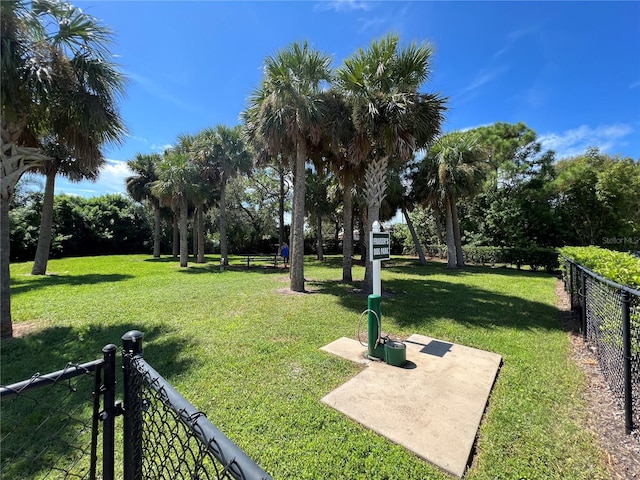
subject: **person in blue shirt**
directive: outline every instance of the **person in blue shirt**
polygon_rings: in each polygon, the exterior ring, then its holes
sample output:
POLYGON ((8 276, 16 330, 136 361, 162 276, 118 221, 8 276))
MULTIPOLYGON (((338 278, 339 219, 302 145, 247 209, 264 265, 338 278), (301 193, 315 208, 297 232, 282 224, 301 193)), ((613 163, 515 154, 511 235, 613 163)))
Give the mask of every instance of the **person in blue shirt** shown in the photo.
POLYGON ((285 269, 287 266, 287 265, 289 258, 289 248, 286 242, 282 244, 281 251, 281 256, 283 257, 284 265, 285 269))

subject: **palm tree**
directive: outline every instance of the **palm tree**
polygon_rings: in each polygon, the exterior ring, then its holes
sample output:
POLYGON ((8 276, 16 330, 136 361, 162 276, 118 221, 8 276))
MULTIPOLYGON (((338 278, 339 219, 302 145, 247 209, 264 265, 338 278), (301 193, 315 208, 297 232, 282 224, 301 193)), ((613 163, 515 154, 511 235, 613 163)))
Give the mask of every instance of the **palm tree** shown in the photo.
POLYGON ((51 245, 54 205, 55 179, 60 172, 72 181, 90 180, 95 181, 99 175, 99 170, 107 161, 100 155, 90 158, 85 162, 77 158, 62 144, 56 142, 52 139, 45 139, 43 143, 43 150, 51 159, 39 171, 45 175, 45 185, 38 240, 34 262, 31 273, 33 275, 45 275, 48 262, 51 245))
POLYGON ((154 219, 153 254, 153 258, 160 258, 161 254, 161 206, 158 198, 153 195, 151 191, 151 186, 158 178, 156 173, 156 169, 163 157, 159 154, 143 154, 137 153, 135 158, 127 162, 129 168, 136 174, 126 178, 126 190, 133 200, 146 203, 150 206, 154 219))
POLYGON ((321 151, 319 156, 327 163, 341 184, 343 195, 342 199, 343 207, 343 265, 342 282, 352 282, 353 230, 353 191, 355 182, 361 180, 362 174, 361 166, 354 160, 352 152, 355 148, 356 132, 351 118, 352 114, 351 107, 342 91, 332 89, 323 93, 323 101, 325 113, 321 126, 322 141, 320 143, 321 151))
POLYGON ((318 126, 321 115, 321 103, 319 95, 326 82, 330 81, 330 70, 331 58, 312 48, 305 42, 301 44, 296 42, 280 51, 276 55, 265 58, 264 75, 260 88, 250 97, 248 109, 243 115, 249 131, 260 138, 271 156, 283 155, 291 160, 293 179, 293 202, 291 256, 291 291, 304 292, 304 230, 305 200, 305 165, 308 159, 308 146, 319 142, 319 130, 318 126))
POLYGON ((73 153, 73 157, 96 165, 101 157, 100 146, 107 142, 118 142, 126 132, 116 108, 118 96, 123 92, 125 81, 113 62, 108 47, 111 41, 111 32, 94 18, 63 1, 39 0, 9 0, 0 2, 0 46, 1 50, 0 95, 2 101, 0 159, 2 163, 0 174, 0 275, 1 279, 0 326, 0 337, 11 336, 9 236, 8 214, 10 201, 17 183, 25 172, 43 167, 53 159, 42 151, 42 137, 51 137, 73 153))
POLYGON ((220 235, 220 245, 221 261, 224 266, 228 265, 228 249, 226 207, 226 188, 229 180, 239 173, 249 174, 252 164, 252 159, 246 147, 242 133, 242 127, 238 126, 231 128, 224 125, 219 125, 214 129, 205 129, 197 136, 194 148, 194 154, 197 161, 210 165, 219 181, 219 195, 220 217, 219 221, 220 235))
MULTIPOLYGON (((400 165, 412 158, 415 150, 429 144, 439 132, 443 117, 445 100, 438 95, 420 93, 420 89, 428 77, 433 49, 428 43, 418 44, 413 43, 402 50, 399 45, 399 38, 394 34, 377 41, 373 41, 367 50, 359 50, 347 59, 337 73, 338 86, 345 94, 352 108, 352 118, 357 134, 353 152, 355 161, 366 165, 364 187, 367 205, 367 231, 371 231, 373 223, 379 219, 380 207, 385 195, 387 170, 391 161, 400 165)), ((367 292, 372 290, 371 263, 367 258, 364 288, 367 292)))
POLYGON ((439 200, 444 204, 446 214, 445 219, 445 226, 448 257, 448 268, 461 268, 465 265, 458 217, 457 202, 459 198, 475 194, 480 188, 486 172, 486 156, 475 137, 468 133, 462 132, 452 132, 441 137, 435 141, 427 153, 413 179, 414 192, 433 204, 439 200))
POLYGON ((151 193, 161 201, 171 204, 173 209, 177 212, 180 237, 180 267, 188 267, 188 213, 189 199, 196 192, 200 190, 199 179, 199 169, 189 158, 187 154, 173 149, 165 152, 163 160, 157 165, 157 180, 151 184, 151 193))

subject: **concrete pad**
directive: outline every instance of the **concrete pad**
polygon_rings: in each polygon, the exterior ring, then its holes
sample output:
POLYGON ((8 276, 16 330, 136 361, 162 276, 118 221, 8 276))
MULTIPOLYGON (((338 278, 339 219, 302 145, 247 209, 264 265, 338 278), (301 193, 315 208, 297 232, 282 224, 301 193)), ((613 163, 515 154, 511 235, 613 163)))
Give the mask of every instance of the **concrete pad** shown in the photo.
MULTIPOLYGON (((425 460, 460 478, 462 477, 468 464, 479 425, 502 359, 500 355, 415 334, 405 341, 407 352, 407 364, 403 367, 394 367, 382 362, 370 361, 363 371, 324 397, 321 401, 392 441, 403 446, 425 460)), ((366 349, 357 340, 341 338, 321 349, 358 363, 365 363, 366 349)))
POLYGON ((357 340, 350 339, 345 337, 342 337, 319 349, 341 357, 356 363, 367 365, 373 361, 366 357, 367 352, 367 347, 363 347, 357 340))

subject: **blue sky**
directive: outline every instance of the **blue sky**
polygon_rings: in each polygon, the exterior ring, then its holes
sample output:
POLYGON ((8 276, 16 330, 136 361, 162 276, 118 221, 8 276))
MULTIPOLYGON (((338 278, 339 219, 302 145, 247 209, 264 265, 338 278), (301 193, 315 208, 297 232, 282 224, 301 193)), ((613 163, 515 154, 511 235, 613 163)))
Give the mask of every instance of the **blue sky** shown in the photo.
POLYGON ((263 60, 295 41, 308 40, 314 47, 332 56, 336 67, 353 52, 390 32, 398 33, 403 43, 429 41, 435 48, 431 76, 423 90, 439 93, 449 98, 444 132, 495 123, 522 121, 535 130, 544 147, 555 150, 558 157, 581 153, 590 145, 609 153, 640 159, 640 2, 484 2, 370 1, 350 0, 328 1, 122 1, 90 0, 72 2, 114 29, 117 44, 111 48, 129 81, 126 98, 121 101, 121 113, 130 132, 123 146, 105 148, 108 163, 97 182, 70 183, 59 177, 56 191, 86 196, 124 192, 124 179, 129 173, 125 162, 139 153, 160 152, 182 133, 194 133, 217 124, 236 125, 250 93, 260 84, 263 60))

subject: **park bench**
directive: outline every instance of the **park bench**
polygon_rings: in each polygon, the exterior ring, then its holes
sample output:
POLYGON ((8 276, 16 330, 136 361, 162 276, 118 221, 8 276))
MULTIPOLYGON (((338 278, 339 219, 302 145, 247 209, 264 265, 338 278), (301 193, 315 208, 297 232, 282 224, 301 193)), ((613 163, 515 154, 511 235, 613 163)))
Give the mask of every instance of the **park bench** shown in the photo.
POLYGON ((273 262, 273 266, 277 268, 278 255, 276 254, 252 253, 247 254, 240 254, 239 256, 243 257, 246 261, 247 268, 249 268, 251 261, 264 261, 273 262))

